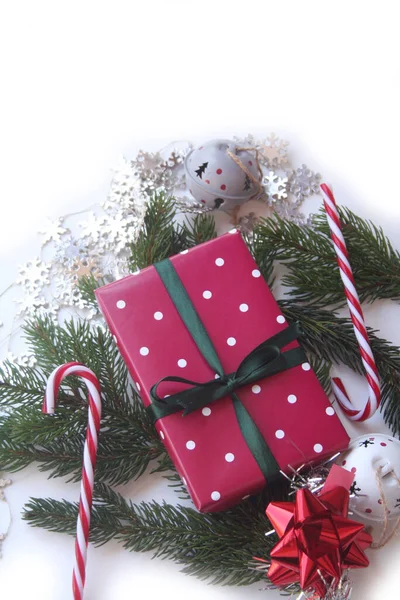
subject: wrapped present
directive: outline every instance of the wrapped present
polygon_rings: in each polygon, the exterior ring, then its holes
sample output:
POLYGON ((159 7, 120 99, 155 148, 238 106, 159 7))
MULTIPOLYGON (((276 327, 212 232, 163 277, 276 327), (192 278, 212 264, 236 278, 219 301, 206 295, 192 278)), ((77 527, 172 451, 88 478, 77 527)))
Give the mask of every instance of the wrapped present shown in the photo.
POLYGON ((96 290, 97 300, 140 394, 173 461, 197 508, 205 512, 224 510, 249 495, 259 492, 280 472, 309 461, 322 460, 347 447, 349 439, 296 339, 299 333, 296 325, 288 325, 239 232, 234 231, 96 290))

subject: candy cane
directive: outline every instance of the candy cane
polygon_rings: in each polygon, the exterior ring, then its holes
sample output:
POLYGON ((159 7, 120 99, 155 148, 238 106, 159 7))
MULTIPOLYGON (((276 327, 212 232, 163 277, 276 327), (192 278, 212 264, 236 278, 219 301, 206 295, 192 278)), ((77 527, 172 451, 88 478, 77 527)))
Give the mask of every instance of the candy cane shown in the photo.
POLYGON ((355 409, 350 401, 342 381, 338 378, 333 378, 332 387, 336 398, 345 413, 353 421, 364 421, 373 415, 379 406, 381 398, 379 376, 365 324, 363 313, 357 292, 345 242, 341 229, 341 224, 334 197, 327 184, 322 184, 321 188, 328 222, 344 287, 351 318, 359 347, 362 361, 366 374, 369 390, 369 397, 364 407, 359 410, 355 409))
POLYGON ((73 600, 82 600, 85 581, 86 562, 94 481, 94 474, 98 441, 98 434, 100 426, 101 409, 100 385, 96 376, 90 369, 79 363, 71 362, 56 368, 48 379, 42 411, 47 414, 53 414, 55 410, 55 402, 61 382, 66 376, 73 375, 82 378, 88 388, 89 414, 84 453, 78 518, 77 523, 77 532, 75 544, 75 562, 73 572, 73 600))

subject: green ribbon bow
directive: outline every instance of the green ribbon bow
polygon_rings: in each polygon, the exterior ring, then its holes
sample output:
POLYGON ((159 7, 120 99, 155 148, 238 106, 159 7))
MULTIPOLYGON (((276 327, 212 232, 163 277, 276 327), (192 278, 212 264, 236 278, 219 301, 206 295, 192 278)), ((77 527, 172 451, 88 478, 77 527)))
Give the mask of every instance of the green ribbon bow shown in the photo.
POLYGON ((304 350, 299 347, 282 352, 282 348, 299 337, 301 331, 298 323, 292 325, 262 343, 247 355, 234 373, 225 374, 217 354, 205 328, 170 260, 167 259, 154 265, 184 323, 202 355, 213 370, 219 377, 207 382, 198 382, 179 377, 169 376, 162 379, 151 388, 150 393, 152 403, 147 409, 153 421, 177 412, 183 411, 183 416, 230 395, 232 399, 239 426, 247 445, 260 468, 266 480, 269 480, 279 472, 279 467, 257 426, 235 392, 235 390, 303 363, 307 360, 304 350), (164 382, 177 382, 192 386, 166 398, 160 398, 157 393, 158 386, 164 382))

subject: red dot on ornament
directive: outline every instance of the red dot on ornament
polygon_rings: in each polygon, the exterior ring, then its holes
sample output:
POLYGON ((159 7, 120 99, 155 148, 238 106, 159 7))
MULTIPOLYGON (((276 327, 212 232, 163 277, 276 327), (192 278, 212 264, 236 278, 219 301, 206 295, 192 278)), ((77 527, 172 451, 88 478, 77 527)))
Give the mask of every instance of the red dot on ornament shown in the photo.
POLYGON ((378 502, 380 504, 382 504, 382 499, 379 499, 378 502))
POLYGON ((216 170, 216 174, 218 174, 218 175, 222 174, 222 168, 221 170, 220 168, 216 170))
POLYGON ((210 180, 206 179, 205 182, 208 184, 210 184, 210 180))
POLYGON ((205 204, 207 202, 203 199, 201 199, 201 203, 205 204))
POLYGON ((347 461, 345 460, 342 461, 342 466, 346 465, 347 461))
POLYGON ((351 470, 352 473, 356 473, 356 469, 357 471, 356 467, 352 467, 351 470))
POLYGON ((384 442, 381 442, 380 445, 385 447, 386 446, 388 445, 384 442))
POLYGON ((221 191, 222 190, 225 190, 226 189, 226 185, 224 184, 220 186, 221 191))
POLYGON ((372 513, 372 510, 369 508, 368 508, 364 510, 366 511, 364 512, 368 513, 372 513))
POLYGON ((372 441, 376 439, 374 437, 370 437, 370 438, 368 439, 372 441))
POLYGON ((253 164, 254 163, 250 160, 249 159, 248 163, 251 167, 253 164))

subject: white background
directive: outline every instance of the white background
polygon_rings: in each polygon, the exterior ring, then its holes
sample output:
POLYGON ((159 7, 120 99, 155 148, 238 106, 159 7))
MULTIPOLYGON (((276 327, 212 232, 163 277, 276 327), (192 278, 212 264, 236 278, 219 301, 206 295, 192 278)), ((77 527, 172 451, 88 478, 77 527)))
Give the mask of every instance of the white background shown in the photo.
MULTIPOLYGON (((106 195, 112 166, 119 155, 134 156, 138 149, 156 150, 175 139, 203 140, 252 133, 261 137, 273 131, 291 141, 291 147, 314 170, 321 171, 334 188, 339 201, 381 225, 400 249, 398 171, 399 110, 398 23, 392 2, 328 1, 179 1, 113 2, 7 1, 0 2, 0 183, 1 229, 0 234, 1 290, 16 278, 18 264, 34 257, 40 247, 35 233, 46 216, 55 217, 98 202, 106 195)), ((33 467, 13 476, 14 483, 7 491, 13 519, 0 564, 0 591, 2 599, 56 600, 70 598, 73 539, 28 527, 18 516, 29 495, 78 498, 78 487, 39 475, 33 467)), ((90 548, 86 600, 102 600, 139 598, 220 599, 277 598, 277 593, 258 591, 261 585, 242 589, 212 587, 180 574, 177 565, 128 553, 113 542, 100 549, 90 548)), ((356 573, 353 600, 376 600, 398 598, 395 567, 400 558, 398 538, 387 549, 370 553, 371 568, 356 573)), ((399 307, 392 303, 380 303, 367 313, 369 324, 381 328, 383 336, 400 343, 399 307)), ((156 480, 144 478, 127 489, 134 499, 172 498, 156 480)), ((356 432, 382 429, 379 417, 356 432)), ((352 389, 366 393, 360 381, 352 389)))

